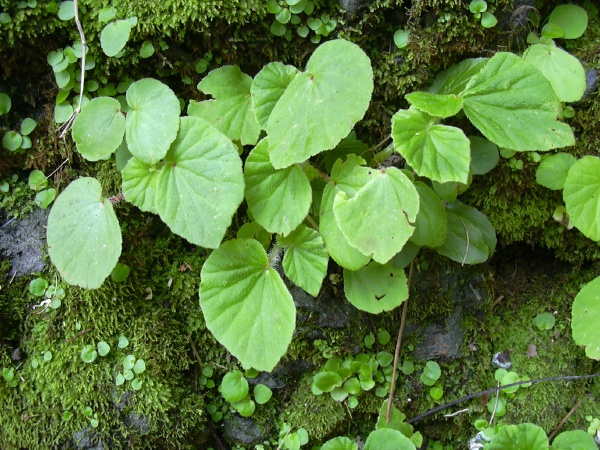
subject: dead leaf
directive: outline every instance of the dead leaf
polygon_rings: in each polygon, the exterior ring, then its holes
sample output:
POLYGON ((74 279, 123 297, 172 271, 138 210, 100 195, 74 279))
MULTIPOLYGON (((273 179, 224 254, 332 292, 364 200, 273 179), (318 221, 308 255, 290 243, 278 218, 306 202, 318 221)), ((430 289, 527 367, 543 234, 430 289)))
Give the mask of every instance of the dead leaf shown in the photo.
POLYGON ((532 344, 528 344, 528 348, 527 353, 528 358, 536 357, 538 356, 537 349, 536 345, 532 344))

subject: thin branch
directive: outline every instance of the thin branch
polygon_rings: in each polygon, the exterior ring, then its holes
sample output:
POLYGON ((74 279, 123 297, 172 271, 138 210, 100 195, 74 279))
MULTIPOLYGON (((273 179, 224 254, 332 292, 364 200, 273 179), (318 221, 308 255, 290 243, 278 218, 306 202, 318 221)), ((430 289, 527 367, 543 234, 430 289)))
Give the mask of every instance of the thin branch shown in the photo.
POLYGON ((82 331, 73 337, 64 341, 67 343, 69 343, 74 341, 83 335, 89 333, 87 332, 93 331, 93 328, 92 328, 82 331))
MULTIPOLYGON (((498 404, 500 391, 496 391, 495 401, 493 410, 489 421, 490 425, 492 424, 494 419, 498 404)), ((498 382, 498 386, 500 386, 500 382, 498 382)))
POLYGON ((81 107, 84 89, 85 76, 86 54, 86 41, 82 26, 79 19, 78 8, 78 0, 74 0, 74 18, 80 37, 82 50, 81 65, 80 88, 79 101, 77 107, 67 121, 61 128, 60 138, 63 138, 70 129, 75 119, 81 110, 81 107))
POLYGON ((559 376, 530 380, 526 380, 513 383, 472 394, 462 398, 440 406, 428 411, 427 412, 407 421, 407 423, 411 424, 425 418, 442 410, 453 406, 468 400, 481 396, 494 393, 508 388, 525 384, 536 384, 541 382, 562 381, 567 381, 589 379, 600 376, 600 372, 594 374, 578 376, 559 376))
POLYGON ((465 224, 462 219, 459 219, 461 222, 465 230, 466 236, 466 249, 464 257, 461 265, 464 266, 465 263, 467 258, 470 246, 469 232, 465 224))
POLYGON ((319 227, 315 221, 312 217, 311 215, 307 215, 306 218, 306 219, 310 224, 317 232, 319 231, 319 227))
MULTIPOLYGON (((391 411, 394 395, 397 372, 397 368, 402 339, 406 318, 408 300, 407 298, 404 302, 399 331, 395 351, 393 364, 392 379, 390 385, 390 391, 386 413, 386 423, 389 423, 391 415, 391 411)), ((409 294, 410 292, 411 281, 414 267, 414 259, 413 259, 410 266, 407 284, 409 294)))
POLYGON ((560 423, 552 432, 549 436, 548 439, 549 442, 552 442, 553 439, 558 432, 579 406, 580 406, 582 402, 580 399, 577 404, 570 410, 560 423))
POLYGON ((366 153, 372 153, 374 152, 386 144, 387 141, 391 138, 391 134, 388 134, 383 140, 373 147, 370 148, 362 152, 359 156, 361 156, 366 153))

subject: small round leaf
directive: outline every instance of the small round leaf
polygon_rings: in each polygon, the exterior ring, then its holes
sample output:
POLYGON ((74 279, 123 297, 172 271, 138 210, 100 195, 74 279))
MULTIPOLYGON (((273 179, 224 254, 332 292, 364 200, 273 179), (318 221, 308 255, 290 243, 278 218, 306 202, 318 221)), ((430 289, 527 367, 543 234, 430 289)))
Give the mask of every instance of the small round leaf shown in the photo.
POLYGON ((98 354, 94 346, 94 345, 89 344, 91 345, 86 345, 82 350, 80 355, 82 360, 86 363, 90 363, 94 362, 97 358, 98 354))
POLYGON ((100 40, 102 49, 107 56, 112 57, 117 55, 126 45, 130 35, 131 29, 131 24, 126 20, 118 20, 105 26, 101 33, 100 40))
POLYGON ((237 370, 229 372, 224 376, 220 386, 221 393, 226 400, 230 402, 238 402, 245 398, 248 395, 249 389, 248 383, 241 371, 237 370))
POLYGON ((257 384, 254 388, 254 395, 256 403, 260 404, 264 404, 268 402, 272 395, 272 391, 268 386, 261 384, 257 384))
POLYGON ((98 353, 101 356, 106 356, 110 351, 110 345, 104 341, 99 341, 97 345, 98 353))

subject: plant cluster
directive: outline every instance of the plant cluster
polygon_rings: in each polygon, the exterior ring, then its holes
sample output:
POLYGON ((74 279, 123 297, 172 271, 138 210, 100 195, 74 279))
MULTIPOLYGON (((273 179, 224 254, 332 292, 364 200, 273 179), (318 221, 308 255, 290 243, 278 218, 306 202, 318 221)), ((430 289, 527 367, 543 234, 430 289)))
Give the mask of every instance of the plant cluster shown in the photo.
POLYGON ((292 39, 292 31, 291 26, 296 27, 296 33, 302 38, 307 38, 313 32, 310 38, 312 43, 317 44, 320 42, 322 37, 327 37, 337 27, 337 20, 331 17, 327 14, 322 14, 317 17, 311 17, 315 9, 315 3, 311 0, 268 0, 267 5, 268 12, 275 15, 275 19, 270 28, 271 33, 277 36, 282 36, 289 41, 292 39), (303 16, 306 16, 305 21, 303 16))

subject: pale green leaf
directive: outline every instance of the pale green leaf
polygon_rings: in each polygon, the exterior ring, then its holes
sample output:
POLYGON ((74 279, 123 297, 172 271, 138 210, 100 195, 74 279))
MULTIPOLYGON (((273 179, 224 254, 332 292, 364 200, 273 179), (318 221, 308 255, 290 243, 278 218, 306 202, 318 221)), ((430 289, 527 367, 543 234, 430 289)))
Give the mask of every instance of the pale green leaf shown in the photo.
POLYGON ((246 366, 265 371, 271 371, 286 351, 292 337, 295 326, 296 309, 291 296, 277 272, 269 266, 268 259, 265 251, 257 240, 235 239, 224 243, 208 257, 201 270, 200 303, 208 328, 219 342, 246 366))
POLYGON ((582 288, 575 298, 572 309, 572 324, 573 338, 576 344, 585 346, 586 356, 593 359, 600 360, 600 329, 597 327, 600 322, 600 277, 597 277, 582 288))
POLYGON ((543 429, 536 425, 529 423, 523 423, 518 425, 503 425, 492 439, 491 443, 486 446, 486 450, 504 450, 508 449, 515 450, 548 450, 549 446, 548 439, 543 429))
POLYGON ((235 370, 229 372, 224 376, 220 386, 223 397, 230 402, 237 402, 242 400, 248 395, 249 389, 249 385, 247 381, 240 370, 235 370))
POLYGON ((105 26, 102 31, 100 37, 101 46, 103 51, 107 56, 112 57, 116 56, 126 45, 130 35, 131 29, 131 24, 126 20, 118 20, 113 22, 112 22, 105 26))
POLYGON ((545 155, 542 159, 536 171, 536 182, 541 185, 547 188, 557 190, 563 189, 566 181, 569 170, 576 161, 576 158, 570 154, 561 152, 551 155, 545 155))
POLYGON ((350 198, 346 192, 341 191, 336 194, 333 207, 335 217, 340 229, 350 244, 366 255, 383 264, 390 260, 394 255, 400 251, 414 230, 413 224, 419 209, 419 196, 413 184, 405 174, 394 167, 379 170, 363 168, 368 170, 369 180, 350 198))
POLYGON ((327 441, 321 448, 321 450, 358 450, 356 442, 347 437, 337 437, 327 441))
POLYGON ((180 121, 179 131, 176 138, 164 159, 165 163, 159 173, 156 188, 157 192, 156 207, 162 220, 177 234, 197 245, 210 248, 217 248, 231 222, 232 217, 243 199, 244 185, 241 162, 235 146, 227 137, 205 120, 195 117, 182 117, 180 121))
POLYGON ((256 403, 260 404, 264 404, 268 402, 272 396, 272 390, 267 386, 263 384, 258 384, 254 387, 253 392, 255 397, 256 403))
POLYGON ((95 178, 80 178, 71 183, 56 200, 48 219, 47 232, 48 252, 52 262, 56 266, 64 280, 71 284, 91 289, 99 287, 115 266, 121 253, 121 231, 111 203, 103 197, 100 183, 95 178))
POLYGON ((573 145, 574 141, 573 132, 567 124, 557 121, 558 101, 548 80, 532 65, 512 53, 500 52, 490 59, 480 72, 472 78, 462 95, 464 99, 463 109, 468 117, 484 136, 500 147, 521 151, 535 150, 542 151, 573 145))
POLYGON ((294 66, 284 64, 280 62, 273 62, 268 64, 255 76, 250 89, 252 102, 252 108, 258 122, 262 129, 266 129, 269 117, 275 105, 282 95, 290 83, 295 77, 298 71, 294 66))
POLYGON ((71 104, 67 102, 62 102, 62 103, 55 105, 54 112, 54 119, 57 124, 63 123, 67 122, 73 113, 73 108, 71 104))
POLYGON ((147 58, 151 56, 155 53, 155 49, 153 44, 149 41, 144 41, 140 49, 140 56, 143 58, 147 58))
POLYGON ((207 120, 231 139, 241 141, 242 145, 254 145, 258 141, 260 127, 252 110, 250 89, 252 85, 252 78, 244 73, 236 66, 224 66, 210 72, 197 86, 199 90, 206 94, 214 97, 214 99, 200 102, 191 101, 187 111, 189 115, 199 117, 207 120))
POLYGON ((21 133, 24 137, 28 135, 36 128, 37 124, 35 120, 31 118, 25 118, 21 123, 21 133))
POLYGON ((452 66, 448 69, 437 76, 434 80, 428 91, 435 94, 446 95, 459 95, 465 90, 472 77, 479 73, 489 60, 489 58, 475 58, 464 60, 452 66))
POLYGON ((358 309, 374 314, 378 314, 384 311, 391 311, 408 298, 408 291, 407 280, 403 269, 398 269, 393 267, 392 263, 382 265, 372 261, 371 263, 357 271, 351 271, 344 268, 344 292, 349 301, 358 309))
POLYGON ((381 428, 370 433, 364 446, 364 450, 416 450, 415 445, 399 431, 386 428, 381 428))
POLYGON ((285 248, 285 254, 283 260, 283 265, 286 276, 293 282, 315 297, 317 296, 320 290, 322 282, 326 275, 329 256, 325 248, 323 240, 318 232, 303 225, 302 224, 286 237, 279 237, 278 244, 285 248))
POLYGON ((447 228, 447 214, 443 203, 439 196, 428 186, 421 182, 416 182, 415 186, 419 194, 420 201, 420 205, 415 224, 415 231, 409 239, 418 246, 437 247, 445 243, 447 228))
POLYGON ((179 118, 180 108, 178 99, 169 87, 155 79, 146 78, 136 81, 129 86, 126 95, 127 102, 130 108, 126 118, 126 135, 129 151, 140 160, 149 164, 154 164, 164 157, 170 145, 176 137, 179 124, 179 118))
POLYGON ((600 157, 587 155, 580 159, 573 164, 569 170, 564 185, 563 197, 567 211, 572 222, 586 237, 596 241, 600 241, 600 157))
POLYGON ((499 161, 499 156, 500 158, 498 147, 492 142, 484 138, 476 136, 470 136, 468 137, 471 147, 471 168, 474 175, 482 175, 490 171, 495 168, 499 161))
POLYGON ((125 199, 144 211, 150 212, 158 214, 156 206, 156 193, 158 177, 160 172, 152 165, 147 164, 134 157, 131 157, 122 172, 123 184, 122 186, 125 199))
POLYGON ((461 130, 457 128, 439 124, 438 119, 415 109, 398 111, 392 118, 392 136, 395 148, 418 174, 439 182, 458 181, 466 184, 469 171, 470 161, 470 144, 468 139, 461 130))
POLYGON ((6 114, 10 111, 12 103, 10 98, 7 94, 0 92, 0 116, 6 114))
POLYGON ((440 254, 460 263, 471 264, 476 264, 484 262, 493 254, 496 244, 496 235, 493 226, 487 217, 475 208, 466 205, 458 201, 447 205, 448 228, 445 243, 441 246, 434 249, 440 254))
POLYGON ((559 100, 563 102, 574 102, 580 100, 586 89, 586 78, 585 71, 579 60, 562 49, 557 47, 552 43, 551 45, 535 44, 528 48, 524 55, 524 59, 535 66, 547 78, 559 100))
POLYGON ((125 118, 120 109, 120 104, 116 99, 108 97, 97 97, 92 100, 83 107, 73 123, 72 136, 77 146, 77 149, 82 156, 90 161, 96 161, 107 158, 117 149, 122 142, 125 131, 125 118))
POLYGON ((548 19, 548 23, 558 26, 563 32, 562 38, 567 39, 575 39, 581 37, 585 31, 588 25, 588 19, 587 12, 579 6, 571 4, 562 4, 555 7, 548 19))
POLYGON ((455 115, 462 109, 463 99, 453 94, 444 95, 427 92, 413 92, 405 96, 406 100, 417 109, 435 117, 447 118, 455 115))
POLYGON ((271 162, 275 168, 281 168, 304 161, 314 155, 333 148, 350 133, 355 123, 363 117, 368 107, 373 89, 373 74, 369 58, 357 45, 344 40, 332 40, 318 47, 310 58, 304 73, 299 73, 291 82, 275 106, 270 116, 267 126, 271 162))
POLYGON ((312 190, 307 176, 299 165, 294 165, 278 170, 274 169, 269 159, 267 138, 261 140, 248 157, 245 164, 244 175, 246 190, 245 194, 249 209, 254 219, 269 232, 287 235, 299 225, 305 218, 309 211, 312 199, 312 190))
POLYGON ((571 431, 566 431, 559 434, 556 437, 552 442, 551 450, 597 450, 598 448, 593 437, 585 431, 581 430, 575 430, 571 431))
POLYGON ((15 151, 20 148, 23 142, 23 136, 19 133, 15 131, 8 131, 4 136, 2 140, 2 146, 10 151, 15 151))
POLYGON ((68 0, 60 3, 58 11, 58 16, 60 20, 66 21, 71 20, 75 17, 74 6, 74 1, 68 0))

